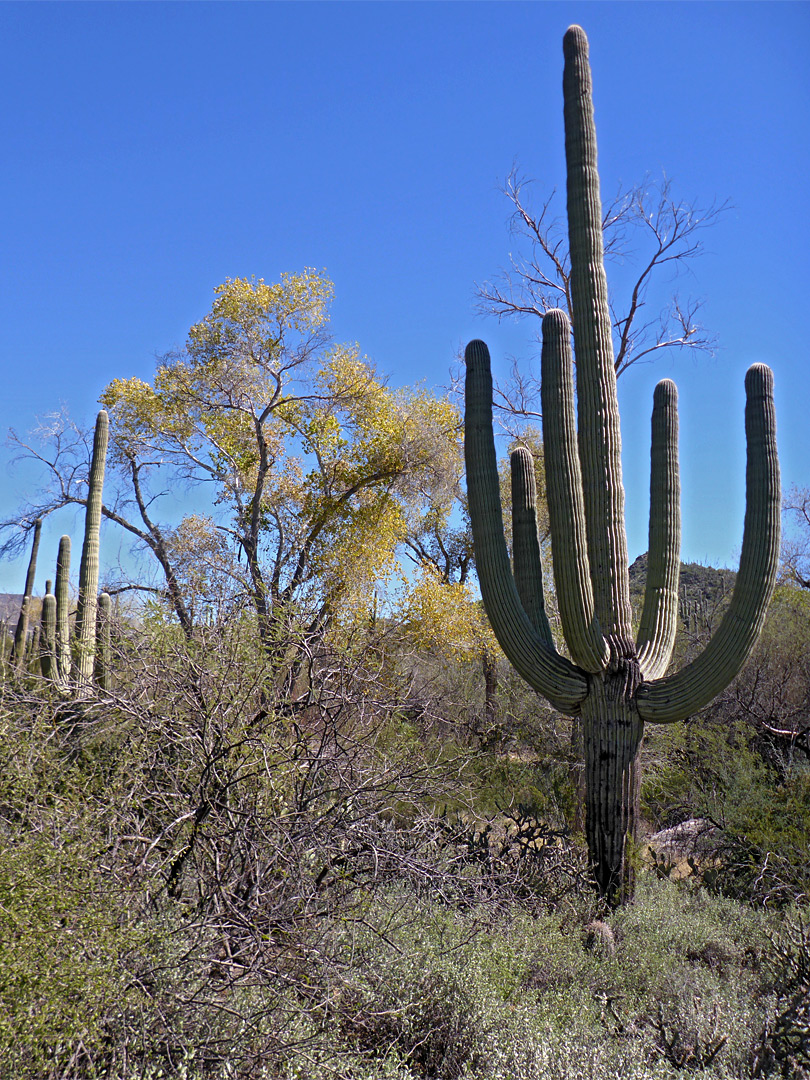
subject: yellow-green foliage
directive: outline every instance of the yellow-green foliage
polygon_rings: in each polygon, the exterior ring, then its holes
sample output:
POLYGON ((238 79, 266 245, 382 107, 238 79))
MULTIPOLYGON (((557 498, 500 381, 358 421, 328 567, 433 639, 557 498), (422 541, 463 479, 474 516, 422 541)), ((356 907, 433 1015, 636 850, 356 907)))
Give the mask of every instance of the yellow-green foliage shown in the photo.
POLYGON ((467 583, 445 582, 434 567, 425 565, 419 568, 411 581, 407 582, 402 598, 400 613, 406 635, 416 646, 436 650, 449 658, 462 658, 467 660, 479 657, 484 650, 500 650, 481 606, 467 583))
MULTIPOLYGON (((161 462, 196 480, 214 481, 217 503, 229 510, 238 541, 252 533, 270 557, 266 588, 281 593, 290 581, 316 592, 336 616, 353 617, 390 578, 415 508, 440 487, 446 502, 460 473, 459 414, 448 399, 423 390, 391 390, 354 345, 328 345, 328 306, 333 290, 328 279, 310 270, 283 276, 278 284, 236 278, 218 286, 210 314, 190 329, 186 352, 159 364, 152 385, 137 379, 114 380, 100 397, 112 416, 114 451, 118 460, 161 462)), ((215 525, 232 524, 219 517, 189 519, 169 540, 182 565, 198 560, 194 588, 204 588, 207 573, 225 569, 224 548, 212 538, 215 525)), ((238 579, 232 548, 227 573, 238 579)))

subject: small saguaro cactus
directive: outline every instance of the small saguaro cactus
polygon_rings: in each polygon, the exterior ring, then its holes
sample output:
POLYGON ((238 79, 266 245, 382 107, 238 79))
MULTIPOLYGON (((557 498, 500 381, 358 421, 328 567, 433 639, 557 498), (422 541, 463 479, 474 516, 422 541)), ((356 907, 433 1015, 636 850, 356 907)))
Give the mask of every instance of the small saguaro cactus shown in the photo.
POLYGON ((110 691, 111 683, 111 642, 112 600, 108 592, 103 592, 98 596, 97 609, 97 643, 94 674, 97 688, 105 693, 110 691))
POLYGON ((57 673, 57 651, 56 642, 57 608, 56 597, 48 588, 42 602, 40 644, 40 666, 42 677, 52 682, 58 682, 57 673))
POLYGON ((95 429, 93 451, 88 483, 88 491, 85 518, 85 532, 80 566, 79 589, 74 646, 74 676, 77 692, 81 695, 91 686, 94 668, 97 602, 99 573, 99 542, 102 511, 102 497, 109 429, 108 415, 104 409, 98 413, 95 429))
POLYGON ((71 539, 69 535, 63 535, 60 540, 58 552, 55 585, 56 617, 56 664, 54 675, 62 684, 69 679, 71 670, 70 639, 70 608, 69 579, 71 555, 71 539))
POLYGON ((581 28, 573 25, 564 36, 564 107, 574 346, 578 362, 575 394, 570 328, 564 312, 552 310, 544 316, 541 367, 545 464, 554 578, 561 624, 570 660, 556 650, 545 613, 534 507, 534 479, 531 455, 522 450, 513 455, 513 574, 504 537, 492 419, 492 383, 487 346, 473 340, 466 351, 465 457, 475 556, 483 601, 497 639, 516 670, 560 711, 582 719, 586 782, 586 830, 591 865, 599 892, 614 905, 633 893, 632 860, 628 858, 628 838, 634 834, 638 805, 638 751, 645 722, 681 721, 712 700, 740 670, 758 637, 775 581, 779 553, 780 503, 772 372, 762 364, 753 365, 746 374, 746 509, 740 566, 732 599, 722 623, 702 654, 682 670, 667 676, 677 625, 680 534, 677 392, 671 380, 659 382, 653 397, 648 574, 639 631, 632 633, 619 419, 609 306, 603 256, 602 224, 587 38, 581 28))
POLYGON ((32 547, 26 578, 24 593, 15 632, 12 656, 18 664, 22 664, 25 656, 30 618, 30 610, 36 573, 37 559, 42 525, 42 521, 39 517, 34 523, 32 547))

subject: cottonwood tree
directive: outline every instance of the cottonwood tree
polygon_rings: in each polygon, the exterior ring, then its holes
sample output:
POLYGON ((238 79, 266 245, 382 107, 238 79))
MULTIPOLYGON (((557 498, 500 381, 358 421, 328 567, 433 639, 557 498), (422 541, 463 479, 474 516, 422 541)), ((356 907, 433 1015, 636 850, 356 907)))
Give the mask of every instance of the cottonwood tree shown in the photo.
MULTIPOLYGON (((155 557, 163 573, 165 597, 187 636, 193 632, 193 602, 216 592, 232 606, 252 610, 260 639, 268 652, 277 649, 287 620, 295 616, 313 634, 357 613, 378 580, 391 572, 413 507, 443 484, 449 465, 460 457, 458 412, 447 399, 419 390, 392 391, 356 347, 331 344, 328 335, 328 309, 333 285, 324 276, 308 270, 274 282, 231 279, 216 288, 211 312, 191 328, 185 350, 161 359, 151 383, 135 378, 113 380, 100 397, 111 421, 110 463, 117 482, 116 494, 102 511, 155 557), (194 489, 196 503, 208 494, 207 509, 170 526, 171 504, 182 485, 194 489)), ((85 501, 87 433, 63 420, 45 430, 47 450, 17 442, 50 471, 50 489, 37 506, 41 514, 85 501)))
MULTIPOLYGON (((605 259, 625 266, 625 288, 611 289, 610 308, 614 342, 614 365, 617 376, 636 363, 650 360, 666 349, 688 349, 711 354, 716 342, 698 321, 702 302, 675 294, 659 305, 653 283, 669 269, 671 278, 689 269, 692 260, 702 252, 701 234, 730 206, 725 202, 704 207, 675 198, 669 177, 659 180, 647 177, 640 183, 618 193, 602 213, 605 259)), ((516 244, 509 266, 498 278, 477 288, 480 313, 505 318, 541 318, 550 309, 563 308, 572 317, 570 258, 565 223, 554 214, 554 191, 536 210, 531 205, 528 190, 530 183, 513 167, 502 190, 513 206, 509 230, 516 244)), ((539 400, 539 385, 531 373, 521 373, 515 364, 508 387, 498 389, 495 405, 519 416, 536 416, 534 401, 539 400)))

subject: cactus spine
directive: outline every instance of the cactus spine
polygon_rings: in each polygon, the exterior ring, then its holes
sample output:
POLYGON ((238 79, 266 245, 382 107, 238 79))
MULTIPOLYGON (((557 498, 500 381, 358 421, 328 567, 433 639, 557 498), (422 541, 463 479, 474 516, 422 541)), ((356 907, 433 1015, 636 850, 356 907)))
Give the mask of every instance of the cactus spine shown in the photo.
POLYGON ((95 430, 93 451, 88 483, 84 541, 81 558, 75 641, 74 675, 77 691, 81 696, 90 686, 92 681, 94 665, 98 584, 99 576, 99 540, 102 511, 102 496, 109 428, 107 411, 101 410, 98 415, 95 430))
MULTIPOLYGON (((504 538, 492 420, 492 383, 487 345, 475 340, 467 347, 465 450, 469 500, 478 574, 485 608, 502 648, 519 673, 557 708, 582 719, 586 772, 587 836, 591 863, 599 892, 614 904, 631 895, 634 882, 626 845, 637 824, 638 750, 645 723, 684 720, 720 692, 742 667, 760 632, 775 580, 779 552, 780 502, 772 374, 765 365, 755 365, 746 374, 746 511, 740 567, 730 607, 706 650, 689 665, 666 678, 677 625, 680 533, 677 391, 668 379, 655 389, 652 420, 651 487, 648 572, 638 639, 632 637, 619 418, 603 251, 588 42, 582 29, 573 25, 564 36, 564 104, 573 330, 577 361, 576 396, 568 317, 561 311, 549 311, 543 319, 542 396, 546 474, 555 586, 569 661, 554 649, 537 592, 542 586, 538 555, 531 550, 531 523, 515 524, 515 564, 513 576, 504 538)), ((523 519, 534 496, 525 454, 513 462, 513 498, 523 519)))

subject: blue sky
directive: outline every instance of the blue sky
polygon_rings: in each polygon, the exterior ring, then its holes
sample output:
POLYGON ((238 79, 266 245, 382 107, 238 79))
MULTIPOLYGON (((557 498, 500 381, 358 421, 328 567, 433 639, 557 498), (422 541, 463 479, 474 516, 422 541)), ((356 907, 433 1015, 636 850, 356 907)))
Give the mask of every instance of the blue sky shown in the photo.
MULTIPOLYGON (((270 280, 307 266, 326 270, 336 285, 332 330, 338 340, 356 341, 394 384, 444 385, 460 344, 484 336, 496 358, 533 355, 535 327, 483 318, 475 313, 474 284, 493 277, 509 261, 508 204, 499 189, 514 162, 535 179, 538 195, 564 186, 560 39, 572 21, 585 27, 591 47, 603 193, 665 169, 680 196, 703 204, 728 199, 734 205, 704 237, 707 250, 682 288, 706 300, 703 318, 721 345, 714 360, 674 356, 628 372, 620 379, 630 555, 646 549, 649 419, 653 384, 667 375, 680 386, 685 559, 734 566, 741 539, 744 494, 743 377, 748 364, 761 360, 774 367, 784 484, 810 484, 810 370, 804 314, 810 290, 808 174, 810 6, 802 3, 430 3, 60 3, 0 4, 2 115, 0 338, 6 392, 0 400, 0 429, 24 431, 63 402, 76 418, 93 419, 100 390, 114 377, 151 377, 155 357, 184 342, 188 327, 210 308, 214 286, 228 277, 253 275, 270 280)), ((11 514, 32 480, 5 451, 0 514, 11 514)), ((44 532, 41 563, 54 564, 58 534, 79 531, 69 514, 44 532)), ((0 565, 0 591, 20 591, 25 563, 0 565)), ((118 540, 108 532, 107 549, 117 554, 118 540)))

